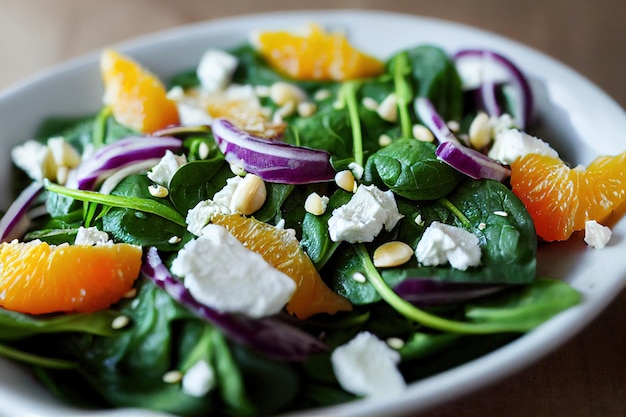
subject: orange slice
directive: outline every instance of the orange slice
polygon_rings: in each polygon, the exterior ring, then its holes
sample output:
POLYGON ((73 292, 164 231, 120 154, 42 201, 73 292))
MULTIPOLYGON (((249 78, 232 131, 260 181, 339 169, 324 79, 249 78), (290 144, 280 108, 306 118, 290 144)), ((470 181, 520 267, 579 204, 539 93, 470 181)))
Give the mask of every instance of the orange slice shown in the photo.
POLYGON ((269 31, 261 32, 252 36, 251 42, 260 54, 276 69, 296 79, 303 80, 331 80, 340 81, 375 76, 384 72, 384 66, 382 62, 352 47, 344 35, 340 33, 326 33, 321 27, 311 24, 307 34, 299 34, 286 31, 269 31))
POLYGON ((102 52, 100 63, 104 86, 104 103, 112 108, 113 115, 119 123, 143 133, 149 133, 179 122, 179 116, 175 102, 167 98, 165 88, 159 79, 130 58, 126 57, 111 49, 102 52))
POLYGON ((132 289, 133 283, 138 276, 141 264, 142 252, 141 247, 125 244, 94 246, 66 245, 52 246, 44 242, 34 241, 23 243, 15 241, 0 245, 0 306, 10 310, 30 314, 39 314, 59 312, 91 312, 106 308, 119 300, 132 289))
POLYGON ((626 201, 626 151, 618 155, 597 157, 587 168, 580 166, 571 168, 558 158, 534 154, 527 155, 511 163, 511 185, 513 191, 525 205, 534 221, 537 235, 547 241, 560 241, 568 239, 573 232, 584 229, 586 220, 594 220, 601 223, 617 208, 626 201))
POLYGON ((298 286, 286 307, 288 312, 301 319, 305 319, 319 313, 333 314, 339 311, 350 311, 352 307, 350 302, 333 291, 324 283, 311 260, 302 249, 297 239, 290 233, 258 220, 237 215, 215 215, 212 219, 212 223, 223 226, 249 249, 259 254, 270 264, 293 279, 298 286))

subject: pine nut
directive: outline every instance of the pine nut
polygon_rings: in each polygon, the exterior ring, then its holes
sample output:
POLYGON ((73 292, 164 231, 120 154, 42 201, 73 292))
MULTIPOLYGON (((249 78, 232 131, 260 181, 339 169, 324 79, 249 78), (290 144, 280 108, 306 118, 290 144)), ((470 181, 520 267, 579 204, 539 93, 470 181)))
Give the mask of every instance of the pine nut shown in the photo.
POLYGON ((128 316, 122 315, 117 317, 113 320, 111 324, 111 328, 116 330, 121 329, 125 327, 130 323, 130 319, 128 316))
POLYGON ((201 142, 198 147, 198 154, 200 159, 206 159, 208 156, 210 152, 210 148, 209 147, 205 142, 201 142))
POLYGON ((307 198, 304 205, 305 211, 311 214, 316 215, 322 215, 326 211, 327 205, 329 200, 328 197, 324 196, 323 197, 316 193, 311 193, 307 198))
POLYGON ((300 103, 297 106, 297 111, 299 116, 302 117, 310 117, 316 112, 317 108, 316 104, 311 102, 305 101, 300 103))
POLYGON ((488 145, 491 140, 491 125, 489 116, 483 112, 479 112, 473 120, 469 128, 469 141, 472 147, 476 149, 481 149, 488 145))
POLYGON ((167 371, 162 377, 162 380, 164 383, 173 384, 177 383, 182 381, 183 377, 183 373, 177 370, 167 371))
POLYGON ((314 100, 317 101, 322 101, 327 99, 331 97, 331 93, 329 90, 325 89, 320 89, 322 90, 318 90, 314 95, 314 100))
POLYGON ((245 215, 249 215, 255 212, 261 208, 265 202, 267 195, 266 187, 264 181, 256 175, 252 174, 247 174, 237 186, 232 196, 229 207, 231 211, 240 213, 245 215))
POLYGON ((149 185, 148 189, 151 196, 158 198, 163 198, 167 197, 169 193, 167 189, 167 188, 164 187, 158 184, 154 184, 150 186, 149 185))
POLYGON ((415 251, 406 243, 398 241, 392 241, 383 244, 376 249, 373 255, 373 262, 376 267, 392 267, 401 265, 409 261, 415 251))
POLYGON ((275 104, 279 106, 283 106, 288 103, 292 103, 295 105, 300 102, 306 100, 306 94, 300 88, 293 84, 288 83, 279 81, 273 84, 270 88, 270 97, 275 104))
POLYGON ((414 138, 420 141, 427 142, 433 142, 435 138, 431 131, 425 126, 421 124, 415 124, 412 128, 412 133, 414 138))
POLYGON ((389 136, 385 134, 381 134, 383 135, 380 135, 378 140, 379 146, 384 147, 385 147, 391 144, 392 142, 392 138, 389 136))
POLYGON ((374 99, 370 97, 364 97, 362 100, 362 105, 367 109, 373 111, 377 111, 379 107, 379 103, 374 99))
POLYGON ((353 192, 355 185, 355 181, 354 176, 350 170, 345 170, 338 172, 335 176, 335 181, 339 187, 346 191, 353 192))
POLYGON ((397 106, 397 102, 396 98, 395 93, 391 93, 382 101, 378 107, 377 112, 380 117, 384 120, 390 122, 397 122, 397 112, 398 114, 397 106))

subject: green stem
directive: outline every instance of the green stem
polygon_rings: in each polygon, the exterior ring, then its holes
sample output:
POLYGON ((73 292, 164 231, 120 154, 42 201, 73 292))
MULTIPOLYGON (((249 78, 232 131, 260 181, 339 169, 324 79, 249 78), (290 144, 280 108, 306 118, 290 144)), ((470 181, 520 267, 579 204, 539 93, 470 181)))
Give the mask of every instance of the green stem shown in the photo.
POLYGON ((73 362, 59 359, 48 358, 24 352, 13 348, 3 344, 0 344, 0 356, 3 356, 7 358, 34 366, 52 369, 66 370, 76 368, 77 364, 73 362))
POLYGON ((102 194, 97 192, 71 189, 51 182, 46 180, 44 183, 46 190, 73 198, 80 201, 84 201, 101 204, 114 207, 131 209, 159 216, 181 226, 186 227, 185 219, 176 211, 169 207, 147 198, 130 197, 102 194))
POLYGON ((459 219, 466 229, 471 229, 472 225, 470 221, 450 200, 445 197, 438 199, 437 201, 451 212, 453 213, 453 215, 459 219))
POLYGON ((106 133, 107 123, 108 119, 112 113, 111 107, 105 106, 100 112, 97 116, 94 122, 94 128, 93 132, 92 141, 93 145, 97 148, 103 146, 104 144, 106 133))
POLYGON ((358 105, 356 96, 357 86, 356 82, 350 81, 343 84, 342 89, 343 99, 345 100, 348 110, 350 122, 352 130, 353 142, 353 150, 355 162, 359 165, 363 167, 364 160, 362 138, 362 133, 360 119, 358 111, 358 105))
POLYGON ((356 244, 354 248, 363 265, 368 282, 372 285, 384 301, 394 308, 398 313, 409 319, 417 322, 424 326, 437 330, 454 333, 471 334, 486 334, 502 332, 515 332, 522 331, 514 326, 506 323, 476 323, 455 321, 436 316, 420 309, 398 296, 384 281, 372 262, 365 246, 361 244, 356 244))
POLYGON ((395 58, 394 75, 395 92, 401 125, 402 138, 408 138, 412 137, 412 124, 408 108, 413 98, 413 94, 410 87, 404 75, 410 70, 409 63, 406 53, 401 53, 395 58))

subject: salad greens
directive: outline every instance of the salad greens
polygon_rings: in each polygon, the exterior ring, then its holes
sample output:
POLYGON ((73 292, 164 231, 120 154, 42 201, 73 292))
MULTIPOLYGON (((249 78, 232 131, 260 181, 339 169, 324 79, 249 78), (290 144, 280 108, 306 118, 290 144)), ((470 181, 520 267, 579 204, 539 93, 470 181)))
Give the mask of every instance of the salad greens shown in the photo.
MULTIPOLYGON (((278 319, 323 340, 329 350, 312 354, 303 362, 279 360, 229 338, 218 326, 197 316, 144 276, 136 280, 136 296, 91 314, 63 314, 38 317, 0 309, 0 355, 32 365, 38 378, 60 397, 83 407, 141 407, 186 416, 259 416, 350 401, 358 397, 343 390, 330 364, 330 352, 363 331, 405 342, 397 348, 401 358, 398 368, 408 383, 474 359, 511 341, 579 301, 579 294, 562 281, 536 276, 537 239, 532 221, 522 204, 503 182, 470 179, 435 157, 435 144, 414 140, 410 128, 420 120, 411 106, 416 97, 427 97, 446 120, 465 121, 479 111, 465 101, 461 81, 453 62, 441 48, 428 45, 401 51, 385 62, 386 73, 374 78, 344 82, 291 81, 267 65, 251 46, 245 45, 230 51, 239 61, 232 83, 267 87, 280 80, 295 84, 310 96, 322 90, 328 94, 316 102, 317 111, 306 118, 295 113, 286 117, 283 138, 287 143, 328 151, 335 170, 345 170, 353 161, 364 170, 359 182, 393 192, 402 219, 390 230, 383 230, 371 243, 334 242, 329 235, 328 221, 334 210, 347 204, 353 195, 330 182, 300 185, 268 183, 266 203, 252 216, 259 220, 291 229, 327 284, 351 302, 354 310, 333 315, 320 314, 303 321, 281 314, 278 319), (482 253, 480 264, 463 270, 444 265, 425 265, 414 258, 399 266, 376 268, 372 262, 375 249, 384 242, 399 241, 415 248, 433 221, 455 226, 476 235, 482 253), (468 284, 501 286, 493 294, 465 301, 424 307, 409 303, 393 288, 413 279, 426 279, 447 285, 468 284), (214 388, 200 397, 187 394, 176 379, 202 360, 214 371, 214 388), (387 121, 362 103, 365 97, 379 102, 393 92, 397 98, 398 122, 387 121), (329 197, 325 213, 316 215, 304 210, 304 201, 313 191, 329 197), (130 318, 130 326, 112 329, 111 322, 120 315, 130 318), (392 139, 387 147, 378 143, 382 134, 392 139)), ((114 241, 157 248, 168 266, 181 248, 196 237, 187 230, 186 213, 200 202, 212 198, 233 175, 208 128, 197 128, 180 135, 187 160, 170 179, 167 198, 153 197, 148 190, 152 183, 144 173, 127 176, 108 194, 45 182, 47 215, 39 218, 23 240, 39 239, 54 244, 73 242, 79 226, 94 226, 110 235, 114 241)), ((120 125, 106 108, 95 116, 71 120, 51 119, 43 124, 36 137, 43 142, 53 136, 61 136, 79 151, 109 144, 138 133, 120 125)), ((170 87, 195 88, 200 84, 195 71, 186 71, 170 80, 170 87)), ((269 98, 261 98, 266 107, 276 109, 269 98)))

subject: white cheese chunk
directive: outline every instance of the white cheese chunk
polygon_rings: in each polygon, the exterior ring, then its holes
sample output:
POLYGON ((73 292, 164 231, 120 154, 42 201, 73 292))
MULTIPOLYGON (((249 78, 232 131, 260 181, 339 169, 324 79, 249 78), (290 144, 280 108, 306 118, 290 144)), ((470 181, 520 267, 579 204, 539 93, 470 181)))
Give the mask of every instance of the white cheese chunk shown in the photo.
POLYGON ((75 240, 74 244, 77 245, 95 246, 102 245, 113 244, 107 233, 99 230, 95 227, 91 227, 85 228, 81 226, 78 230, 75 240))
POLYGON ((371 242, 381 231, 384 226, 386 230, 391 230, 402 217, 398 210, 392 191, 382 191, 374 186, 359 185, 356 192, 348 203, 334 210, 328 222, 330 238, 334 241, 347 241, 351 243, 362 242, 371 242))
POLYGON ((470 267, 479 265, 481 258, 481 250, 478 237, 466 230, 458 227, 445 224, 435 221, 426 229, 416 248, 415 252, 418 262, 426 266, 434 266, 444 264, 449 262, 452 267, 461 270, 465 270, 470 267))
POLYGON ((340 385, 347 391, 356 395, 382 398, 400 394, 405 390, 406 384, 396 365, 400 362, 400 354, 374 335, 368 332, 361 332, 348 343, 335 349, 331 355, 331 363, 336 377, 340 385))
POLYGON ((290 277, 271 266, 258 254, 249 250, 222 226, 210 224, 202 229, 202 236, 186 244, 172 264, 172 272, 184 278, 184 284, 196 300, 221 312, 241 313, 254 318, 262 317, 278 313, 290 299, 297 286, 290 277))
POLYGON ((609 241, 611 237, 612 233, 611 229, 598 223, 594 220, 590 220, 585 222, 585 232, 584 241, 591 247, 595 249, 603 249, 609 241))
POLYGON ((214 195, 212 201, 211 199, 199 202, 195 207, 188 211, 186 218, 187 230, 197 236, 202 235, 202 228, 207 225, 215 214, 232 214, 233 212, 230 208, 232 197, 243 178, 235 176, 228 179, 226 185, 214 195))
POLYGON ((197 68, 197 75, 203 88, 208 91, 214 91, 223 90, 230 82, 233 74, 238 64, 237 58, 229 53, 216 49, 208 49, 203 55, 197 68))
POLYGON ((147 173, 148 178, 156 183, 166 187, 168 186, 171 179, 179 168, 188 162, 185 155, 176 155, 168 149, 157 165, 152 168, 152 170, 147 173))
POLYGON ((15 147, 11 150, 11 157, 14 164, 24 171, 31 178, 35 180, 42 180, 45 178, 56 181, 59 172, 63 172, 64 180, 66 179, 69 170, 78 166, 80 162, 81 158, 77 151, 61 137, 53 137, 48 140, 47 145, 45 145, 33 140, 29 140, 22 144, 15 147))
POLYGON ((488 153, 488 156, 505 164, 510 164, 519 158, 528 154, 538 154, 555 157, 558 157, 558 153, 547 143, 533 136, 527 134, 516 129, 508 129, 496 135, 494 144, 488 153))
POLYGON ((81 161, 81 157, 74 147, 67 143, 63 137, 54 137, 47 140, 47 145, 52 155, 52 157, 57 167, 77 168, 81 161))
POLYGON ((211 389, 215 387, 216 381, 215 373, 212 367, 204 360, 199 360, 185 373, 182 379, 182 389, 184 393, 194 397, 202 397, 212 390, 211 389))

